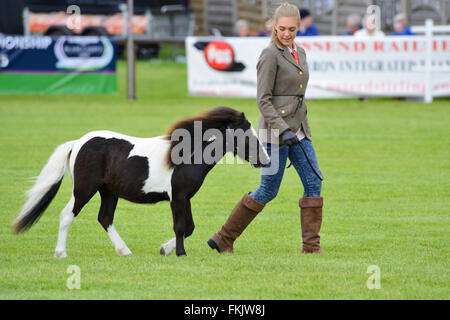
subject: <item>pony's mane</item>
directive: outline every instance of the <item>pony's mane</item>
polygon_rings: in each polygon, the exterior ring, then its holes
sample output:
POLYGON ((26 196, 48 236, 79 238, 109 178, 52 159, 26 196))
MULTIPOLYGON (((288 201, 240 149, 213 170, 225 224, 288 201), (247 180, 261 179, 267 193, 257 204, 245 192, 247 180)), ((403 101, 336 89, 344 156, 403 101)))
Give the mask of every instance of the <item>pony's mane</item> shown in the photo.
MULTIPOLYGON (((237 125, 246 120, 243 113, 231 108, 223 106, 219 106, 207 111, 205 111, 191 118, 181 120, 173 124, 167 132, 165 137, 167 140, 171 140, 172 134, 176 129, 183 129, 188 131, 193 138, 194 134, 194 121, 201 121, 202 127, 202 133, 207 130, 212 128, 216 128, 220 130, 224 130, 231 124, 237 125)), ((172 149, 182 141, 171 141, 167 156, 167 162, 170 167, 174 167, 174 163, 171 160, 172 149)))

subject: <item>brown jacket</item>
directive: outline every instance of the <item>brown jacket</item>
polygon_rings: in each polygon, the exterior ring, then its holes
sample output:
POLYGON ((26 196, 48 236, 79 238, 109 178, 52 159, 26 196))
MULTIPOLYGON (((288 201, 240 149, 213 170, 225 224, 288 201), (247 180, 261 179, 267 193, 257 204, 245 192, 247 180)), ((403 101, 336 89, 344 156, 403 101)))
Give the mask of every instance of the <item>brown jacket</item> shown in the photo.
POLYGON ((277 144, 281 143, 279 135, 289 127, 295 134, 301 127, 309 140, 311 135, 307 117, 307 110, 305 102, 303 98, 298 96, 304 95, 307 86, 309 75, 305 52, 303 48, 297 46, 299 61, 298 65, 295 60, 287 48, 283 49, 278 48, 273 42, 261 52, 257 65, 257 101, 261 114, 258 125, 260 142, 277 144), (266 135, 261 129, 268 130, 266 135))

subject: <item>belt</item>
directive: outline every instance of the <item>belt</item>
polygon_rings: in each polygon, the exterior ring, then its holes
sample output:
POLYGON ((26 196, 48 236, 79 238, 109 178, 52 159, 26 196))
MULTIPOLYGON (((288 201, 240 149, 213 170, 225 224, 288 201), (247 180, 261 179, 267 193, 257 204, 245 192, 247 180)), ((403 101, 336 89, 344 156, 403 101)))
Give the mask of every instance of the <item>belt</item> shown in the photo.
POLYGON ((272 94, 272 96, 294 96, 299 98, 303 98, 304 96, 305 95, 293 94, 272 94))
POLYGON ((303 101, 304 95, 296 94, 274 94, 271 96, 284 96, 297 97, 299 101, 303 101))

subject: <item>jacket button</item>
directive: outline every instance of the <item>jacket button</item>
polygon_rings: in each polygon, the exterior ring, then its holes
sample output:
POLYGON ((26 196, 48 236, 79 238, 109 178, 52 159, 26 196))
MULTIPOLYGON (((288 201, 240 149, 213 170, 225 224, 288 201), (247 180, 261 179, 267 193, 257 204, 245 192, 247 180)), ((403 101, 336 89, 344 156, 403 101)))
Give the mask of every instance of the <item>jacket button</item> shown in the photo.
POLYGON ((303 75, 303 72, 301 71, 300 70, 299 75, 303 75))
POLYGON ((299 88, 303 88, 303 85, 301 84, 300 83, 299 88))
POLYGON ((285 112, 285 110, 282 110, 281 113, 284 114, 285 112))

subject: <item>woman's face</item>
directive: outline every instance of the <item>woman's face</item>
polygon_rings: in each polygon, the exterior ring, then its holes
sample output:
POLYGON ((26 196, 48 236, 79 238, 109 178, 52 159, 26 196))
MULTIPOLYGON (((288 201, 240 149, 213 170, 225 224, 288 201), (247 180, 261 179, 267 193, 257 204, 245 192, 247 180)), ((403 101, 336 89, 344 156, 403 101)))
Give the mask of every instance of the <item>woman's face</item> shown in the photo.
POLYGON ((297 32, 299 28, 299 24, 297 18, 293 17, 280 17, 275 25, 275 28, 277 32, 277 36, 279 41, 284 45, 292 48, 292 44, 295 38, 297 32))

